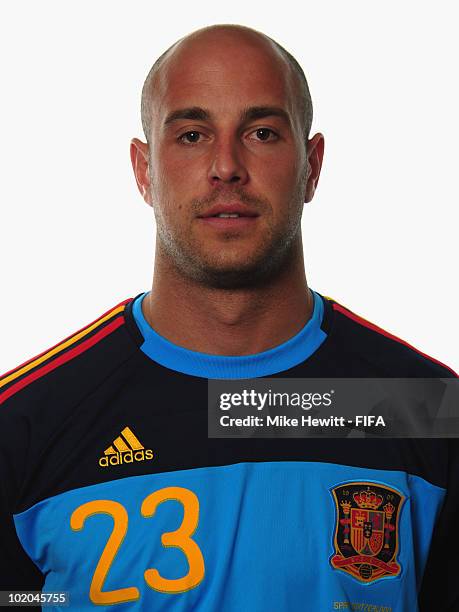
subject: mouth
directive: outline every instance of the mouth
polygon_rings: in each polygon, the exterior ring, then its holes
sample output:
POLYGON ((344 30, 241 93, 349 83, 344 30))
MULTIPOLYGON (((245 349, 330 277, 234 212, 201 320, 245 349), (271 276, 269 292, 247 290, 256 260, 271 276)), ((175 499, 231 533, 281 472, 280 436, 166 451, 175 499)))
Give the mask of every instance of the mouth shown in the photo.
POLYGON ((249 208, 238 203, 226 204, 215 205, 204 213, 198 216, 198 220, 210 227, 217 229, 240 229, 252 226, 259 216, 257 212, 249 208))
POLYGON ((227 204, 222 204, 214 206, 204 213, 198 216, 198 218, 203 219, 215 218, 226 219, 249 218, 254 218, 259 216, 257 212, 246 206, 236 203, 229 203, 227 204))
MULTIPOLYGON (((217 218, 238 218, 243 217, 246 215, 241 215, 237 213, 220 213, 216 215, 212 215, 212 217, 217 218)), ((203 217, 206 218, 210 218, 208 217, 203 217)))

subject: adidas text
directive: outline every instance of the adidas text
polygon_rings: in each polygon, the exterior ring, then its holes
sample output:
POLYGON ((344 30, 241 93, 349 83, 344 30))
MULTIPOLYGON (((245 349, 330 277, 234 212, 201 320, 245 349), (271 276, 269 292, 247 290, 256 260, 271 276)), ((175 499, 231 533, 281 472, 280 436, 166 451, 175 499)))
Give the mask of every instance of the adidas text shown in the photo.
POLYGON ((130 450, 126 451, 122 453, 118 452, 115 454, 101 457, 99 460, 99 465, 102 467, 107 467, 110 465, 119 465, 125 463, 133 463, 134 461, 138 461, 152 460, 154 456, 153 450, 149 449, 142 449, 134 452, 130 450))

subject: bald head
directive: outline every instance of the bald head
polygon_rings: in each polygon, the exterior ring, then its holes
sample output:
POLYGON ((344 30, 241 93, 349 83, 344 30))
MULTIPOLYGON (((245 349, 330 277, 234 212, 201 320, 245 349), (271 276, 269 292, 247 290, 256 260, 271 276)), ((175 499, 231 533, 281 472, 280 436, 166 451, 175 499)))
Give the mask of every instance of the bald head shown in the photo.
POLYGON ((244 61, 249 61, 249 52, 266 55, 266 60, 286 73, 294 91, 294 96, 297 106, 305 141, 307 141, 311 128, 313 111, 311 98, 306 78, 301 67, 294 57, 278 43, 264 34, 253 29, 237 25, 213 25, 199 30, 179 40, 166 50, 155 62, 149 72, 143 85, 141 107, 141 116, 143 129, 147 142, 150 142, 152 114, 152 107, 156 92, 167 79, 168 68, 186 58, 193 52, 206 45, 208 49, 212 49, 212 56, 218 58, 219 54, 225 55, 230 44, 236 44, 245 47, 244 61))

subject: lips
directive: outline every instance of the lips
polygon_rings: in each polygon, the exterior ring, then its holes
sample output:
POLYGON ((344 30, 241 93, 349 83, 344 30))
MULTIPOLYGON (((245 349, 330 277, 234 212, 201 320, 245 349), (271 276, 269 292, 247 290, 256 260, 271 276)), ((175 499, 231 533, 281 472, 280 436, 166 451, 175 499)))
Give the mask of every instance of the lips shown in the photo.
POLYGON ((248 206, 237 203, 229 203, 225 204, 219 204, 215 205, 196 218, 202 227, 207 227, 212 231, 223 232, 227 237, 229 232, 234 236, 249 231, 256 224, 259 214, 248 206))
POLYGON ((231 203, 227 204, 221 204, 215 205, 198 217, 204 219, 214 218, 225 219, 254 218, 259 216, 257 212, 244 205, 237 203, 231 203))

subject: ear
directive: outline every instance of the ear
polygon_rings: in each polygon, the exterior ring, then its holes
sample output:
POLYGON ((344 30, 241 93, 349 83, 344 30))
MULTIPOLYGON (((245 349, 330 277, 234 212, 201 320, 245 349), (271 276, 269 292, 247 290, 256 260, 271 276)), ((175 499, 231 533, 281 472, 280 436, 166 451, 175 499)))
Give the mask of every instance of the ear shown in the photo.
POLYGON ((319 178, 324 154, 324 138, 321 133, 317 133, 312 139, 308 140, 307 147, 308 176, 305 194, 305 203, 311 201, 314 195, 319 178))
POLYGON ((131 140, 130 149, 130 155, 136 181, 139 190, 143 198, 148 205, 152 206, 150 186, 150 181, 149 166, 148 162, 149 158, 149 148, 148 144, 143 142, 136 138, 131 140))

